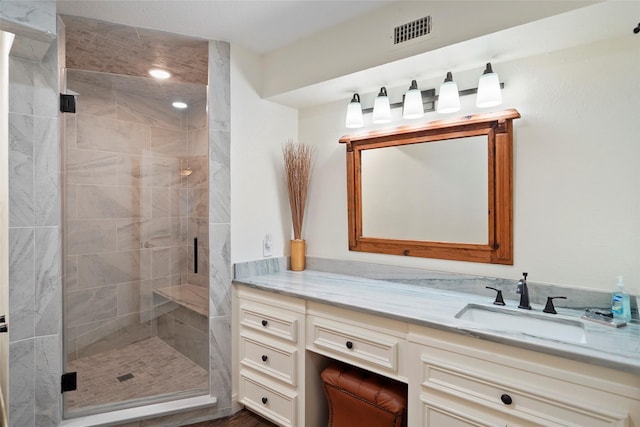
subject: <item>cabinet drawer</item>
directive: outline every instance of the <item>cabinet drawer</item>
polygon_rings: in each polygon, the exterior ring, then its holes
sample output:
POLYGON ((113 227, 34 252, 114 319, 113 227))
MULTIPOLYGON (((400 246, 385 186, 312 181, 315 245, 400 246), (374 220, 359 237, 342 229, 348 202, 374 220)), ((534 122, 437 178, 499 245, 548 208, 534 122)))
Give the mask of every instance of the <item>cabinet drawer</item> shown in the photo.
POLYGON ((293 348, 284 348, 276 343, 265 342, 264 339, 246 333, 242 333, 240 339, 240 360, 243 365, 252 368, 272 377, 294 386, 296 385, 297 351, 293 348))
POLYGON ((284 339, 293 343, 297 343, 298 339, 298 328, 299 322, 297 317, 285 312, 281 312, 276 309, 254 303, 241 301, 239 309, 239 321, 242 326, 256 330, 266 334, 284 339))
POLYGON ((373 331, 350 324, 334 322, 327 319, 316 317, 311 317, 309 335, 311 347, 319 350, 341 359, 363 362, 365 367, 382 368, 397 374, 397 368, 399 339, 395 337, 377 333, 373 331))
POLYGON ((482 362, 471 358, 468 365, 462 366, 441 360, 432 360, 427 356, 422 357, 424 373, 422 387, 424 392, 421 398, 427 401, 432 397, 447 396, 497 411, 506 417, 514 417, 520 420, 519 425, 572 426, 602 427, 607 426, 626 426, 627 415, 584 404, 579 395, 567 396, 558 395, 552 390, 542 391, 539 387, 544 385, 544 378, 540 377, 540 383, 530 384, 519 383, 516 371, 510 381, 501 381, 476 369, 482 366, 482 362))
POLYGON ((282 426, 297 426, 296 414, 297 400, 297 395, 286 388, 272 383, 261 378, 250 374, 243 370, 240 374, 239 395, 239 402, 251 409, 276 423, 282 426))

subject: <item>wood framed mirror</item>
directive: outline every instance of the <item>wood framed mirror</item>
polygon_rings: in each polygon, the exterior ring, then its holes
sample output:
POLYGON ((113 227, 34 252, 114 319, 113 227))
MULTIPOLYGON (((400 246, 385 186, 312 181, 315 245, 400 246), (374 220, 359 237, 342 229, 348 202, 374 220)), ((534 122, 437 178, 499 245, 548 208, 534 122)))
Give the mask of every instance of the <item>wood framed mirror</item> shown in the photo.
POLYGON ((513 120, 520 117, 519 111, 509 110, 436 121, 417 126, 404 126, 386 130, 343 136, 338 142, 346 144, 349 250, 356 251, 499 264, 513 265, 513 120))

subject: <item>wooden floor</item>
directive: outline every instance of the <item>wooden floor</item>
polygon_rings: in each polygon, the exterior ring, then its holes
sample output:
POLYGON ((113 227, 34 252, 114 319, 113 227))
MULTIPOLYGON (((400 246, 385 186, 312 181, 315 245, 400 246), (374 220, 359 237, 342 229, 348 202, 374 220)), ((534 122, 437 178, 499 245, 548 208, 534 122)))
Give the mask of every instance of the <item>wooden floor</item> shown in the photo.
POLYGON ((262 418, 247 410, 241 410, 232 416, 225 418, 209 421, 189 425, 184 427, 277 427, 276 425, 262 418))

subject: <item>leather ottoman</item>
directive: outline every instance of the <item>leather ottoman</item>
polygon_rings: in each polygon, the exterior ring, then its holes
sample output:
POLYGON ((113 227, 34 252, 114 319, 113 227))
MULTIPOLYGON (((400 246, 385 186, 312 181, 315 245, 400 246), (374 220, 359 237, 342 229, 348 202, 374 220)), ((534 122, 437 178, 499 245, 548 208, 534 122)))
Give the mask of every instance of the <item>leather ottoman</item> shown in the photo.
POLYGON ((329 415, 328 427, 406 427, 407 390, 406 385, 370 372, 345 364, 332 363, 321 374, 324 392, 328 401, 329 415))

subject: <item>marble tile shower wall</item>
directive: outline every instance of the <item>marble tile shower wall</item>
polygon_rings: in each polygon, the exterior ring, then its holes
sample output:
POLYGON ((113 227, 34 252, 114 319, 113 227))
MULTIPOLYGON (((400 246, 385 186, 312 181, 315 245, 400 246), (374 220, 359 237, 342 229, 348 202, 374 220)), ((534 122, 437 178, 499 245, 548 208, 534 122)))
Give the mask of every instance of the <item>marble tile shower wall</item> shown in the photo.
POLYGON ((208 224, 207 123, 204 103, 191 114, 172 108, 169 103, 124 91, 89 84, 73 79, 74 73, 68 73, 67 87, 78 93, 76 115, 65 115, 66 214, 65 253, 66 350, 69 360, 134 342, 155 334, 153 298, 153 290, 192 281, 207 287, 208 265, 208 224), (193 237, 198 237, 200 246, 198 275, 193 274, 193 237), (182 176, 180 171, 187 168, 193 170, 190 176, 182 176))
MULTIPOLYGON (((9 243, 9 399, 8 404, 10 427, 57 426, 61 416, 59 404, 60 394, 62 315, 61 254, 60 175, 58 133, 58 49, 54 41, 38 63, 11 56, 9 60, 9 243)), ((24 25, 27 33, 55 33, 55 1, 24 1, 16 2, 3 0, 0 9, 1 22, 13 21, 16 29, 24 25)))

